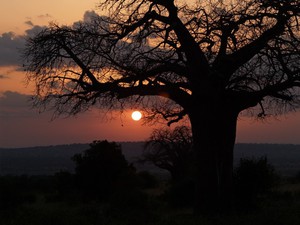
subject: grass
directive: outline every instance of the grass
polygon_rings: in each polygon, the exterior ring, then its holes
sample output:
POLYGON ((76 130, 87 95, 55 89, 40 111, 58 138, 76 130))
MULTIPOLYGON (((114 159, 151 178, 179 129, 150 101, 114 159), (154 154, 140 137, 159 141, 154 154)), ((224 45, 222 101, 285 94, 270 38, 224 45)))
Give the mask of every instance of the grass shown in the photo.
POLYGON ((291 182, 285 181, 270 195, 262 201, 259 208, 250 212, 240 213, 223 214, 211 216, 195 216, 191 208, 172 208, 158 196, 158 189, 149 190, 145 192, 121 192, 115 195, 109 203, 84 202, 74 199, 74 201, 52 199, 48 197, 54 193, 46 192, 36 191, 34 201, 23 202, 11 208, 2 208, 0 211, 0 224, 3 225, 98 225, 242 225, 295 225, 300 224, 300 182, 291 182))

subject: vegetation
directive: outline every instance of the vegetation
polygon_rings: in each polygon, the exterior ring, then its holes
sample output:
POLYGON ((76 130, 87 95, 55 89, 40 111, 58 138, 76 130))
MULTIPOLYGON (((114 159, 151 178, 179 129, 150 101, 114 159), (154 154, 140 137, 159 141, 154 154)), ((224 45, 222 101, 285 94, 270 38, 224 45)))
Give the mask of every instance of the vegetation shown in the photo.
POLYGON ((194 174, 195 167, 192 162, 193 162, 192 137, 190 128, 186 126, 179 126, 171 130, 170 128, 160 129, 155 129, 152 133, 149 139, 145 143, 143 155, 139 159, 138 163, 150 163, 161 169, 167 170, 171 174, 170 187, 165 194, 165 198, 174 206, 193 206, 194 202, 195 185, 194 174))
POLYGON ((287 179, 274 188, 260 200, 258 205, 250 210, 232 212, 227 214, 200 216, 195 215, 190 206, 178 206, 175 208, 167 203, 163 195, 156 193, 158 192, 163 193, 165 186, 161 182, 159 186, 148 188, 143 187, 129 191, 121 188, 111 196, 109 200, 105 202, 96 202, 91 199, 87 201, 78 200, 79 194, 73 192, 72 198, 70 198, 70 192, 74 191, 74 186, 68 187, 68 192, 60 192, 60 187, 65 185, 66 180, 61 179, 61 173, 54 176, 37 177, 35 176, 30 177, 22 176, 6 176, 0 178, 0 194, 1 198, 0 219, 0 224, 5 225, 15 225, 19 224, 28 225, 50 225, 54 224, 61 225, 79 225, 83 224, 88 225, 137 225, 141 224, 158 225, 184 224, 189 225, 201 224, 206 225, 238 225, 242 224, 249 225, 255 224, 260 225, 294 225, 300 223, 299 209, 300 205, 300 183, 290 182, 287 179))
POLYGON ((132 181, 132 174, 135 172, 133 167, 129 165, 121 151, 121 146, 113 142, 109 142, 105 140, 103 141, 95 141, 90 145, 90 149, 88 149, 82 153, 74 155, 73 158, 76 164, 75 172, 75 179, 76 185, 82 192, 87 198, 102 200, 107 199, 118 186, 122 187, 124 189, 130 189, 130 181, 132 181))
POLYGON ((191 169, 193 153, 192 148, 192 140, 191 131, 189 127, 183 126, 179 126, 171 130, 170 128, 160 129, 155 129, 152 133, 149 139, 145 143, 143 155, 140 157, 138 162, 143 163, 150 163, 160 168, 168 171, 171 175, 173 181, 175 182, 181 180, 190 175, 189 173, 191 169))
POLYGON ((234 173, 235 203, 236 207, 240 210, 250 210, 256 207, 265 196, 271 193, 272 189, 276 186, 279 181, 279 176, 275 172, 273 166, 268 163, 266 157, 263 157, 259 159, 241 159, 239 166, 235 169, 234 173))
POLYGON ((75 174, 62 171, 52 176, 0 176, 0 225, 22 225, 50 225, 54 224, 63 225, 138 225, 142 224, 149 225, 185 224, 190 225, 198 224, 209 225, 221 224, 226 225, 254 224, 261 225, 292 225, 299 224, 300 220, 299 208, 300 204, 300 183, 298 177, 279 180, 272 166, 268 163, 266 158, 252 159, 243 159, 235 170, 235 188, 237 192, 237 202, 235 210, 225 213, 201 216, 194 214, 191 200, 193 196, 188 186, 182 182, 173 182, 156 178, 147 171, 136 173, 123 157, 120 146, 113 142, 103 141, 96 141, 91 144, 89 149, 80 154, 76 154, 73 158, 77 164, 75 174))
MULTIPOLYGON (((177 207, 188 206, 193 206, 194 202, 195 182, 193 174, 195 168, 193 164, 191 164, 193 155, 192 146, 192 139, 190 129, 184 126, 174 128, 174 130, 168 129, 158 129, 154 130, 145 145, 145 150, 139 162, 145 163, 146 162, 151 163, 160 168, 169 171, 171 175, 170 187, 165 195, 170 204, 177 207)), ((235 169, 233 174, 234 192, 231 200, 232 202, 230 205, 236 209, 246 211, 255 208, 264 195, 268 194, 278 181, 279 176, 275 173, 275 169, 267 161, 267 157, 265 156, 258 159, 241 158, 239 166, 235 169)))
POLYGON ((139 105, 149 112, 148 119, 156 122, 160 117, 169 124, 188 118, 191 125, 195 155, 194 162, 197 167, 195 175, 197 193, 193 196, 197 202, 195 209, 199 211, 214 211, 221 206, 228 210, 232 197, 233 148, 235 143, 237 118, 242 111, 256 106, 258 116, 263 117, 269 113, 282 112, 298 106, 299 101, 300 71, 299 65, 300 55, 299 21, 300 9, 298 0, 272 0, 222 1, 218 0, 185 2, 170 0, 103 0, 99 4, 105 15, 96 15, 88 21, 77 23, 72 27, 52 25, 28 40, 24 54, 26 58, 25 67, 30 81, 35 83, 36 91, 35 105, 54 107, 58 113, 76 114, 94 105, 110 110, 139 105))

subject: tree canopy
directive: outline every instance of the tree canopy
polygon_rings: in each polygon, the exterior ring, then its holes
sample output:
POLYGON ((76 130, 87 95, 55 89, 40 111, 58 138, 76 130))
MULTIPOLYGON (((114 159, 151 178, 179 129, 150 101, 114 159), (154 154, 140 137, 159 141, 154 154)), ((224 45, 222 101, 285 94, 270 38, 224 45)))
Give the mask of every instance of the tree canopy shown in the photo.
POLYGON ((129 0, 125 1, 107 0, 100 3, 99 7, 107 12, 106 16, 95 15, 87 22, 77 23, 72 26, 60 26, 53 24, 28 41, 24 54, 27 60, 25 64, 29 80, 36 82, 37 103, 47 103, 52 99, 58 112, 77 113, 97 103, 104 107, 118 107, 133 96, 132 100, 149 104, 155 108, 156 115, 163 115, 164 119, 177 120, 189 113, 189 105, 193 103, 193 94, 197 92, 197 96, 208 99, 217 89, 239 102, 239 111, 260 104, 263 109, 271 103, 298 104, 299 98, 299 23, 299 2, 295 0, 277 0, 273 1, 259 0, 235 1, 195 1, 191 3, 169 0, 129 0), (146 101, 140 96, 154 96, 170 99, 173 104, 166 100, 154 101, 146 101))

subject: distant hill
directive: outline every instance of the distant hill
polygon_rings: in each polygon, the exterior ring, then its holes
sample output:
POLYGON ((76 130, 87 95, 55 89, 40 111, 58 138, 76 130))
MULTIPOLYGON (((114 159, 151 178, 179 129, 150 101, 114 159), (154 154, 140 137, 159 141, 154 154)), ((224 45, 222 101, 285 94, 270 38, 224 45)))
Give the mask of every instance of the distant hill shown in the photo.
MULTIPOLYGON (((0 175, 5 175, 9 174, 16 175, 26 174, 31 175, 49 175, 53 174, 62 170, 72 172, 74 172, 75 164, 71 159, 75 154, 80 153, 89 148, 89 144, 72 144, 68 145, 42 146, 33 147, 21 148, 0 148, 0 175)), ((143 142, 121 142, 122 151, 128 161, 132 162, 136 160, 136 157, 140 156, 143 148, 143 142)), ((151 166, 143 166, 143 169, 151 168, 151 166)), ((141 169, 139 165, 135 166, 141 169)))
POLYGON ((235 149, 235 153, 234 157, 236 166, 241 158, 256 158, 264 156, 268 157, 267 158, 269 163, 272 164, 279 173, 285 176, 293 176, 300 172, 300 145, 286 144, 236 144, 235 149))
MULTIPOLYGON (((74 172, 75 163, 70 158, 75 154, 82 152, 89 148, 89 144, 73 144, 69 145, 46 146, 25 148, 0 148, 0 175, 5 175, 9 174, 16 175, 26 174, 31 175, 50 175, 62 170, 72 172, 74 172)), ((236 144, 235 149, 234 161, 236 166, 238 163, 240 158, 256 158, 266 156, 269 162, 274 166, 277 171, 286 176, 293 175, 300 171, 300 145, 276 144, 236 144)), ((138 170, 148 170, 151 172, 160 174, 164 174, 166 173, 151 165, 140 165, 134 163, 137 157, 141 155, 143 151, 143 142, 120 142, 123 153, 128 161, 134 164, 138 170)))
POLYGON ((71 158, 73 155, 82 152, 90 146, 87 144, 72 144, 70 145, 44 146, 23 148, 8 148, 0 149, 0 175, 6 174, 21 175, 19 174, 37 175, 44 174, 46 175, 53 174, 61 170, 72 171, 74 170, 74 164, 71 158))

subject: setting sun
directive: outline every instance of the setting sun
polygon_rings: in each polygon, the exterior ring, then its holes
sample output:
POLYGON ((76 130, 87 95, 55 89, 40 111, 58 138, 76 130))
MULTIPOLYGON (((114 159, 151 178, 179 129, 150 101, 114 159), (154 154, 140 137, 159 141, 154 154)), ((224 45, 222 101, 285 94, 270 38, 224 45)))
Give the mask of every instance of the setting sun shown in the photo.
POLYGON ((140 111, 134 111, 131 116, 133 120, 138 121, 141 119, 142 115, 140 111))

